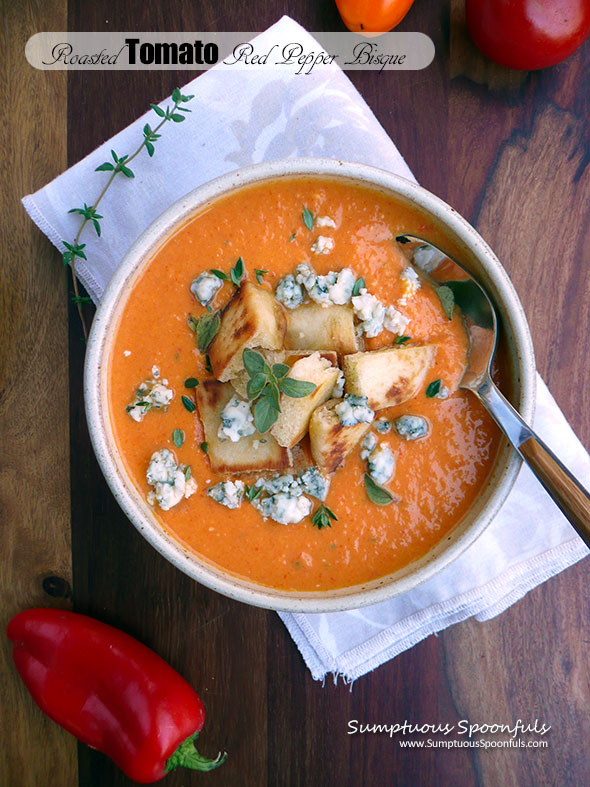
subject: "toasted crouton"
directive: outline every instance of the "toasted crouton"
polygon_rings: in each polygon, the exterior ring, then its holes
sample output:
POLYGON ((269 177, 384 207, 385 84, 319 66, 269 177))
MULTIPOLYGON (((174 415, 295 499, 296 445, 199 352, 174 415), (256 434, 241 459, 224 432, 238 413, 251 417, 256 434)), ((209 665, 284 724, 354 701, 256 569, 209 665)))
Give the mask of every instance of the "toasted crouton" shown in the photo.
POLYGON ((317 351, 310 356, 301 358, 293 364, 287 377, 299 380, 303 380, 316 384, 316 389, 310 394, 302 398, 293 398, 281 393, 280 402, 280 413, 277 420, 271 428, 271 433, 280 445, 290 448, 300 441, 308 429, 310 419, 313 411, 330 397, 337 380, 339 371, 337 367, 332 366, 329 360, 321 357, 317 351))
MULTIPOLYGON (((299 359, 313 354, 314 351, 303 351, 299 352, 289 351, 284 351, 268 350, 261 353, 271 366, 276 363, 282 363, 291 366, 299 359)), ((247 397, 247 384, 250 378, 246 370, 242 369, 235 377, 231 378, 230 382, 239 396, 245 400, 247 397)), ((331 365, 338 366, 338 360, 337 353, 332 351, 319 352, 321 357, 329 361, 331 365)))
MULTIPOLYGON (((313 355, 318 350, 302 350, 300 351, 286 350, 280 351, 269 351, 264 353, 269 364, 282 363, 292 366, 299 359, 313 355)), ((338 357, 337 352, 329 350, 319 350, 320 357, 329 361, 332 366, 338 366, 338 357)))
POLYGON ((241 474, 256 471, 280 471, 289 468, 291 464, 291 454, 288 449, 280 446, 270 434, 261 435, 259 431, 234 443, 229 440, 221 441, 217 435, 220 424, 220 413, 235 393, 231 384, 208 379, 203 381, 195 391, 199 414, 204 428, 206 442, 208 443, 208 454, 212 470, 221 473, 241 474))
POLYGON ((353 311, 350 306, 336 305, 326 307, 313 303, 303 305, 288 312, 287 317, 287 332, 285 338, 285 348, 293 350, 333 350, 340 354, 357 352, 359 348, 353 320, 353 311))
POLYGON ((242 353, 245 348, 259 348, 278 349, 282 347, 286 329, 286 320, 284 309, 271 292, 248 282, 244 282, 238 289, 223 311, 219 330, 209 349, 209 356, 215 377, 221 381, 226 381, 236 376, 243 367, 242 353))
POLYGON ((370 429, 371 424, 361 423, 346 427, 342 425, 334 409, 341 399, 331 399, 315 410, 310 420, 309 431, 311 452, 314 462, 323 473, 334 473, 347 456, 370 429))
POLYGON ((433 361, 436 353, 436 347, 432 345, 411 347, 395 347, 348 355, 343 360, 343 370, 346 380, 345 393, 368 397, 368 406, 375 410, 401 404, 414 396, 423 384, 425 376, 433 361))

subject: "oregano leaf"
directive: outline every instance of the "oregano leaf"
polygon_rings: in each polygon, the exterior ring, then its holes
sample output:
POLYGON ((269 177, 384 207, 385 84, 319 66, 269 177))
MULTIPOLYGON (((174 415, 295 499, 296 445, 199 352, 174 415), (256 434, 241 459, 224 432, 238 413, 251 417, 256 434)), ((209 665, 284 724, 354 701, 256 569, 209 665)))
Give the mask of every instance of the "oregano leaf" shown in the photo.
POLYGON ((387 489, 379 485, 373 480, 369 474, 365 473, 364 478, 365 489, 370 500, 377 505, 382 505, 380 506, 388 505, 396 500, 395 496, 387 489))
POLYGON ((445 285, 441 285, 436 288, 436 292, 440 300, 444 313, 450 321, 453 317, 455 301, 454 294, 451 288, 445 285))
POLYGON ((219 330, 221 323, 219 312, 204 314, 198 322, 196 329, 196 335, 197 345, 201 353, 205 353, 208 349, 219 330))
POLYGON ((317 386, 313 383, 288 377, 286 377, 279 380, 279 385, 280 391, 290 398, 302 398, 307 396, 314 392, 317 386))

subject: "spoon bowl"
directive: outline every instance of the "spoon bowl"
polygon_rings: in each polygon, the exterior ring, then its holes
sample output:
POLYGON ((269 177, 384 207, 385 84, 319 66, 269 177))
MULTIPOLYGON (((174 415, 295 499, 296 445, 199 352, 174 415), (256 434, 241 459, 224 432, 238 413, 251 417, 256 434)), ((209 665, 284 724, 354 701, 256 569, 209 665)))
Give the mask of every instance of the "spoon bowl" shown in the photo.
POLYGON ((397 236, 396 240, 408 261, 430 279, 436 288, 447 317, 451 319, 456 308, 460 310, 469 340, 469 350, 466 368, 459 386, 474 393, 490 413, 500 428, 586 544, 590 547, 590 495, 505 398, 491 379, 491 366, 498 340, 498 322, 493 304, 484 289, 461 263, 427 240, 407 234, 397 236))

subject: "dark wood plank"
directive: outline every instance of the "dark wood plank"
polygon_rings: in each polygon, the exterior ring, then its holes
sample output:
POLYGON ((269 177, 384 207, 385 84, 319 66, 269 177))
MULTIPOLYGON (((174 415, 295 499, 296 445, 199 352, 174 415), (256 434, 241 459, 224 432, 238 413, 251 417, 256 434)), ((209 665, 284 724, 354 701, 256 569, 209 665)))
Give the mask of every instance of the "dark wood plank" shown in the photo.
MULTIPOLYGON (((2 634, 9 618, 24 607, 70 605, 71 584, 70 518, 68 465, 67 322, 65 274, 58 255, 28 218, 19 199, 45 184, 65 167, 66 158, 66 74, 33 71, 24 60, 25 41, 40 29, 64 29, 66 17, 66 3, 31 2, 1 3, 3 68, 0 78, 5 111, 0 133, 0 143, 5 159, 1 205, 2 277, 0 291, 0 426, 2 453, 0 472, 1 527, 0 532, 0 585, 2 589, 0 624, 2 634)), ((0 754, 0 783, 5 785, 74 784, 76 780, 75 741, 39 711, 18 677, 12 661, 10 644, 3 635, 0 639, 1 727, 4 744, 0 754)))
MULTIPOLYGON (((577 340, 590 330, 590 271, 583 261, 589 257, 590 229, 585 208, 590 197, 590 175, 587 168, 587 114, 590 95, 581 91, 589 49, 587 45, 565 65, 531 76, 519 103, 504 107, 492 98, 493 117, 512 120, 507 128, 492 122, 489 134, 504 133, 493 160, 485 157, 494 151, 485 146, 483 124, 478 127, 476 116, 490 120, 488 91, 464 83, 454 96, 454 115, 461 118, 461 108, 466 106, 465 127, 480 129, 473 149, 484 150, 484 159, 462 152, 456 168, 469 174, 472 186, 479 180, 481 188, 467 190, 473 206, 461 206, 499 255, 520 294, 531 327, 539 369, 586 447, 590 445, 590 420, 588 415, 587 354, 584 343, 577 340)), ((538 718, 553 726, 549 750, 509 749, 474 754, 483 784, 565 784, 584 780, 590 761, 581 743, 589 733, 586 706, 590 692, 587 676, 587 645, 590 633, 583 590, 590 577, 587 560, 540 587, 496 620, 481 624, 471 621, 443 633, 447 677, 465 717, 475 720, 538 718)))

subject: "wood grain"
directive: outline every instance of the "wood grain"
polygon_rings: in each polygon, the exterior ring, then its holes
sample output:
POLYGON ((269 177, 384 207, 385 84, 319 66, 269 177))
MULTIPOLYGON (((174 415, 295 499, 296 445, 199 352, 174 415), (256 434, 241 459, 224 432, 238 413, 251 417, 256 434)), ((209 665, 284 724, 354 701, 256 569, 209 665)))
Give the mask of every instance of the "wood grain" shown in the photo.
MULTIPOLYGON (((83 412, 82 387, 83 348, 77 314, 70 308, 70 390, 72 543, 76 608, 125 629, 170 661, 203 695, 208 718, 198 746, 209 757, 220 748, 229 750, 228 764, 213 774, 173 774, 166 779, 170 787, 208 783, 213 787, 371 785, 530 785, 587 783, 590 686, 587 647, 590 637, 587 592, 590 570, 584 562, 538 588, 498 618, 486 623, 467 621, 423 642, 349 686, 315 683, 277 615, 235 603, 192 582, 151 549, 121 513, 104 482, 91 450, 83 412), (536 717, 554 726, 549 750, 402 749, 386 734, 348 735, 349 719, 367 723, 489 721, 508 722, 536 717)), ((589 134, 588 130, 590 43, 562 66, 519 79, 490 67, 477 79, 474 53, 461 26, 460 5, 420 0, 403 22, 399 30, 420 30, 433 37, 438 55, 424 72, 353 72, 349 75, 406 158, 419 180, 473 221, 504 262, 522 298, 535 340, 539 367, 582 440, 590 446, 590 407, 585 340, 590 328, 589 134)), ((67 547, 66 467, 42 481, 36 474, 55 452, 67 457, 63 311, 66 300, 62 275, 47 244, 14 205, 15 198, 45 182, 63 166, 65 130, 59 123, 64 75, 31 74, 20 55, 29 30, 64 29, 63 7, 23 4, 19 12, 7 4, 9 69, 4 77, 10 96, 17 85, 49 86, 21 132, 4 129, 24 166, 13 176, 3 259, 12 262, 16 236, 24 258, 37 260, 35 271, 14 262, 2 293, 3 336, 19 335, 18 343, 1 349, 1 414, 11 462, 0 465, 2 504, 28 535, 25 541, 5 536, 9 557, 4 568, 5 611, 39 601, 31 574, 67 547), (30 405, 19 421, 6 403, 36 394, 40 368, 56 391, 37 422, 30 405), (23 469, 43 490, 43 504, 27 499, 23 514, 10 500, 23 469), (18 449, 27 434, 39 458, 25 466, 18 449), (56 529, 31 538, 40 513, 56 529), (20 353, 35 358, 23 375, 20 353), (34 122, 41 110, 45 119, 42 136, 34 122)), ((106 0, 100 4, 69 0, 68 23, 71 30, 263 30, 285 12, 309 29, 343 30, 333 1, 289 0, 280 4, 224 0, 213 4, 180 0, 173 15, 155 0, 106 0)), ((68 77, 68 164, 72 164, 194 74, 148 71, 144 72, 72 72, 68 77)), ((62 733, 15 693, 8 700, 16 707, 9 767, 20 767, 26 739, 44 740, 66 778, 43 778, 29 766, 8 784, 67 784, 76 762, 72 752, 66 757, 62 733)), ((103 755, 79 746, 79 783, 85 787, 131 784, 103 755)), ((64 562, 50 567, 68 578, 64 562)))
MULTIPOLYGON (((66 159, 66 74, 35 72, 25 62, 24 49, 28 37, 42 29, 65 29, 65 3, 13 2, 2 2, 2 92, 5 111, 0 132, 0 145, 5 157, 2 196, 2 275, 0 281, 0 415, 2 454, 0 462, 0 499, 2 523, 0 538, 1 632, 11 616, 24 607, 70 604, 71 564, 68 454, 69 450, 67 324, 65 272, 58 255, 32 223, 19 202, 22 196, 41 187, 63 169, 66 159)), ((29 697, 13 666, 9 644, 4 635, 0 639, 1 720, 4 740, 0 753, 0 784, 21 786, 50 784, 73 785, 76 781, 75 740, 45 717, 29 697)))

